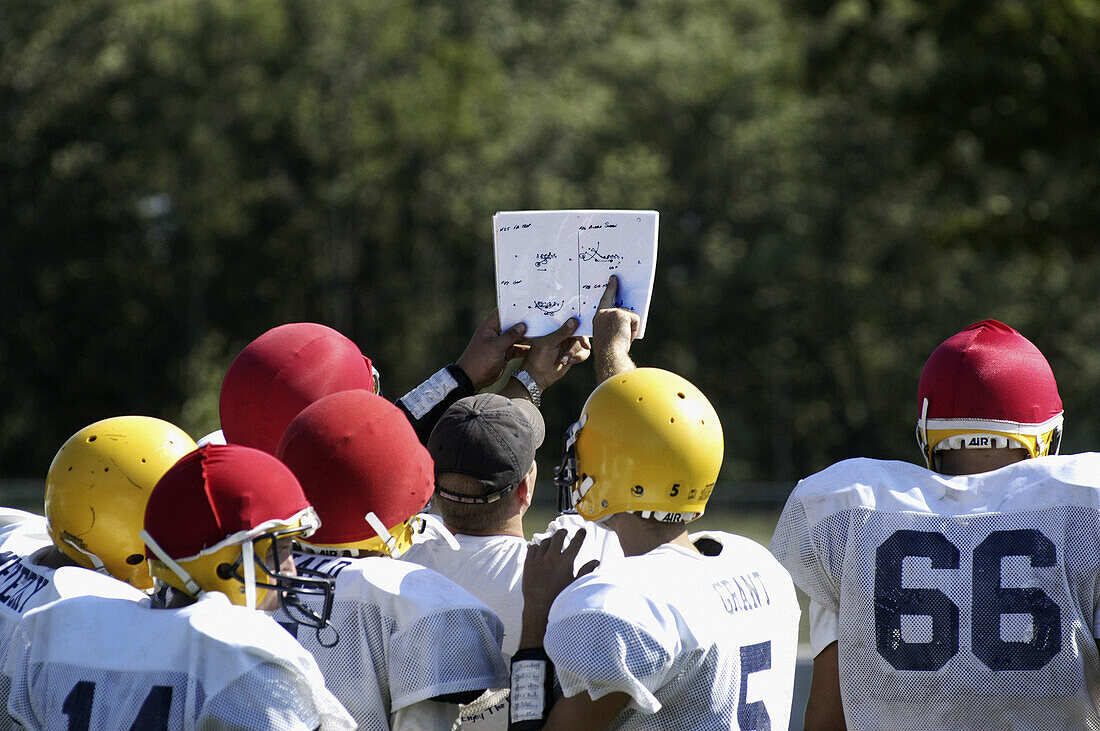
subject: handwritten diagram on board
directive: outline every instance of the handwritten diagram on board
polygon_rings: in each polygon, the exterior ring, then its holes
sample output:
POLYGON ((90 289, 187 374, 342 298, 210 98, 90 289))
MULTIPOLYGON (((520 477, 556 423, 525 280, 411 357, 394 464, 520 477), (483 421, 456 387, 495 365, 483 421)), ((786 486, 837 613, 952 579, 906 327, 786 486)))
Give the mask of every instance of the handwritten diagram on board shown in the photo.
POLYGON ((656 264, 658 220, 657 211, 605 210, 554 210, 539 211, 500 212, 493 217, 498 301, 502 330, 520 322, 527 323, 527 337, 535 337, 552 332, 571 317, 578 317, 579 325, 576 335, 592 335, 592 317, 612 273, 619 278, 618 306, 637 312, 641 320, 639 338, 644 335, 656 264))

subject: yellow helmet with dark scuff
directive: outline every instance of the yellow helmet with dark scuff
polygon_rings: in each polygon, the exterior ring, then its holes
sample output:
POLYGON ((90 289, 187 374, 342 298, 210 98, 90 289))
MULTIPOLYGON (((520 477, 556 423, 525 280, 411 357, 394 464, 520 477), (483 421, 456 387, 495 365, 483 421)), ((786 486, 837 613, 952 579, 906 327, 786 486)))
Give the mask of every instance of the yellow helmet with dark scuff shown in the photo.
POLYGON ((144 590, 153 587, 140 534, 146 504, 153 488, 164 473, 182 456, 195 449, 195 442, 183 431, 169 422, 147 416, 119 416, 98 421, 82 429, 67 440, 54 457, 47 476, 44 507, 50 536, 57 547, 80 566, 111 575, 144 590))

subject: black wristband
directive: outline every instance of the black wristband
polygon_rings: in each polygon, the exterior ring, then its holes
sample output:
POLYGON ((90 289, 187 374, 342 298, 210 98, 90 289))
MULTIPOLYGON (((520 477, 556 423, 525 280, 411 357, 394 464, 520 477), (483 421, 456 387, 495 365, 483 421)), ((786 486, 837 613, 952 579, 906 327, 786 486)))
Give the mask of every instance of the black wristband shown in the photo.
POLYGON ((511 660, 509 731, 535 731, 544 725, 553 701, 553 665, 543 647, 519 649, 513 656, 511 660))
POLYGON ((455 379, 459 385, 459 390, 462 392, 459 398, 474 395, 476 391, 473 383, 466 373, 455 363, 451 363, 444 367, 455 379))

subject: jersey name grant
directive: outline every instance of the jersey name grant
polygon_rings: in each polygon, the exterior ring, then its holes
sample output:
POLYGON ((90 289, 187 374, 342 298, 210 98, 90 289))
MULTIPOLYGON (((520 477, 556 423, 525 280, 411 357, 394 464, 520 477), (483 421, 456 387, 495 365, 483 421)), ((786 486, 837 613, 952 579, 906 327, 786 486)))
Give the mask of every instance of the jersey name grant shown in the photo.
POLYGON ((628 694, 631 700, 611 727, 618 729, 786 728, 790 718, 799 610, 790 576, 763 547, 748 539, 724 533, 691 534, 698 548, 706 541, 721 547, 719 555, 705 555, 668 543, 640 556, 628 557, 575 581, 553 603, 544 643, 567 697, 586 691, 593 700, 615 691, 628 694))

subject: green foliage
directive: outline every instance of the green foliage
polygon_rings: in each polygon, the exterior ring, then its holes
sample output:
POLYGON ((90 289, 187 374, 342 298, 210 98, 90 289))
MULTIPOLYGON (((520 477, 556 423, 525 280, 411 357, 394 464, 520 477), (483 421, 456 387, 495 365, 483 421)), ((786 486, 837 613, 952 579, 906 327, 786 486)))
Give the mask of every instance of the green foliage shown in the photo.
MULTIPOLYGON (((1071 0, 1044 3, 824 0, 767 5, 743 0, 535 3, 510 1, 313 0, 0 0, 0 256, 9 310, 1 329, 0 474, 43 474, 56 447, 85 423, 120 413, 144 413, 174 420, 197 437, 214 428, 221 373, 244 344, 276 323, 322 321, 348 334, 380 365, 387 396, 396 397, 457 355, 494 298, 490 216, 497 210, 567 207, 653 208, 662 212, 658 277, 648 336, 635 347, 638 362, 678 370, 711 396, 726 426, 728 479, 792 479, 849 455, 911 459, 916 380, 923 360, 941 339, 983 316, 1004 319, 1037 342, 1053 362, 1067 406, 1067 449, 1087 449, 1097 436, 1091 398, 1100 378, 1097 342, 1097 165, 1098 19, 1095 4, 1071 0)), ((580 370, 552 389, 546 404, 550 453, 593 384, 580 370)))

